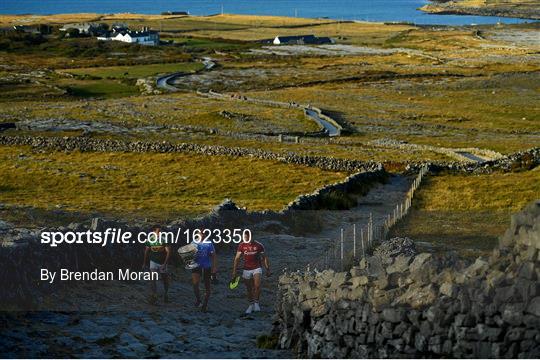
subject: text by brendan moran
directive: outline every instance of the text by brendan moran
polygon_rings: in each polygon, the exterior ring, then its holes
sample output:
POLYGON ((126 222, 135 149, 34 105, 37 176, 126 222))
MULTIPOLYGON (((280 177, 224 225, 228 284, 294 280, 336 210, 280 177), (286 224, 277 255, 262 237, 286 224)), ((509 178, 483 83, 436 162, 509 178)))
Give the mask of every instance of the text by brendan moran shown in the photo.
POLYGON ((123 281, 158 280, 159 276, 158 272, 146 271, 133 271, 129 269, 119 269, 116 271, 101 271, 97 269, 90 271, 73 271, 63 268, 58 271, 52 271, 42 268, 40 275, 40 280, 51 284, 56 281, 111 281, 118 280, 123 281))

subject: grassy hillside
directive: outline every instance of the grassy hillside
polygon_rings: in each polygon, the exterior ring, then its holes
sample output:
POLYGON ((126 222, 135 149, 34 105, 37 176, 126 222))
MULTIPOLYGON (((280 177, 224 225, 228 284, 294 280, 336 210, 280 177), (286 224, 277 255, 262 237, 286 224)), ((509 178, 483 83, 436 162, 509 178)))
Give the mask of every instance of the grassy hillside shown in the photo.
MULTIPOLYGON (((540 145, 538 122, 540 117, 538 39, 539 24, 496 25, 441 27, 241 15, 193 16, 66 14, 46 16, 0 16, 0 26, 47 23, 55 26, 78 21, 124 22, 134 29, 146 26, 161 31, 162 45, 149 47, 112 42, 101 42, 91 38, 62 38, 56 30, 50 37, 3 32, 0 36, 0 122, 23 122, 21 128, 3 131, 3 135, 84 136, 103 138, 179 142, 255 148, 279 152, 384 162, 392 169, 403 169, 408 162, 456 160, 450 149, 475 147, 509 153, 540 145), (320 129, 297 108, 278 108, 233 100, 223 101, 199 96, 196 91, 210 89, 226 93, 316 106, 345 126, 348 132, 335 139, 301 136, 299 142, 278 140, 277 134, 295 135, 320 129), (335 46, 269 46, 259 41, 279 35, 311 34, 334 37, 335 46), (138 78, 148 78, 148 88, 160 73, 186 72, 175 82, 180 91, 161 93, 135 86, 138 78), (201 69, 204 56, 212 58, 217 65, 209 71, 201 69)), ((289 198, 335 178, 336 174, 248 160, 183 158, 146 154, 32 154, 29 159, 39 156, 40 163, 15 159, 16 147, 4 163, 12 185, 26 181, 12 170, 29 163, 30 172, 52 180, 46 184, 60 197, 60 186, 66 186, 66 196, 56 201, 61 208, 105 211, 158 213, 158 209, 140 195, 122 207, 108 207, 106 188, 113 188, 117 194, 144 194, 149 186, 164 186, 163 195, 168 191, 164 177, 157 184, 137 180, 136 191, 129 191, 125 180, 152 167, 152 163, 181 174, 180 161, 204 174, 190 173, 195 186, 186 190, 193 199, 206 197, 199 189, 207 183, 213 167, 219 170, 218 179, 229 179, 198 205, 188 201, 166 203, 173 213, 196 213, 220 201, 230 189, 235 198, 254 208, 282 206, 289 198), (93 182, 77 194, 73 186, 49 174, 48 163, 69 165, 68 173, 76 173, 76 165, 80 163, 82 175, 96 171, 95 179, 106 179, 102 188, 93 182), (262 201, 251 197, 260 191, 234 172, 244 168, 261 170, 259 188, 275 186, 270 170, 277 172, 276 185, 295 179, 303 186, 272 189, 262 201), (105 164, 116 160, 119 171, 100 171, 88 167, 93 163, 105 164), (221 167, 230 165, 232 174, 221 167)), ((487 214, 459 203, 432 209, 416 208, 434 219, 451 220, 449 230, 463 218, 477 219, 477 224, 503 224, 515 205, 501 204, 486 208, 487 214)), ((447 182, 428 184, 425 190, 448 197, 457 188, 445 189, 442 184, 457 183, 468 188, 482 189, 484 181, 474 185, 471 179, 451 179, 447 182)), ((1 194, 12 203, 19 201, 42 208, 47 207, 39 194, 16 191, 1 194)), ((511 183, 498 178, 490 185, 504 199, 517 199, 505 190, 511 183)), ((426 237, 433 228, 428 224, 421 234, 422 225, 411 229, 426 237)), ((489 245, 503 226, 495 225, 491 231, 489 245)), ((483 199, 472 197, 468 202, 482 204, 483 199)), ((468 239, 480 233, 475 229, 468 239)))
POLYGON ((84 77, 85 76, 96 78, 121 79, 135 79, 163 74, 179 72, 183 72, 187 73, 199 70, 203 68, 203 64, 196 62, 188 62, 184 63, 164 63, 127 66, 99 67, 70 69, 66 70, 58 70, 61 72, 84 77))
POLYGON ((302 193, 311 192, 324 185, 343 179, 347 174, 253 159, 218 156, 186 155, 182 154, 94 153, 33 152, 29 148, 0 146, 0 201, 8 206, 26 206, 50 210, 58 209, 88 213, 102 213, 119 216, 131 215, 142 218, 168 219, 207 212, 225 198, 231 198, 241 206, 245 206, 252 210, 272 209, 278 210, 302 193))
POLYGON ((394 235, 408 236, 416 240, 428 243, 438 251, 456 250, 464 255, 471 256, 486 254, 496 246, 499 236, 503 234, 510 222, 511 214, 517 212, 530 202, 540 198, 540 167, 532 171, 520 173, 496 173, 488 175, 473 176, 461 175, 450 175, 427 177, 418 192, 413 203, 413 208, 411 212, 393 231, 394 235))

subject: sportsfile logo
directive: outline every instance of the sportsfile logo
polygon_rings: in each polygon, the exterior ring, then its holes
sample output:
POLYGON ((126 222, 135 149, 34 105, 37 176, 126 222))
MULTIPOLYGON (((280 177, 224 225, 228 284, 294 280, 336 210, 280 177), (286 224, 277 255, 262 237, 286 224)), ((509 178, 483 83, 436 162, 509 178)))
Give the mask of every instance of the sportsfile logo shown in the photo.
POLYGON ((243 242, 247 242, 251 237, 251 230, 238 228, 232 229, 183 229, 179 228, 177 231, 141 232, 135 233, 118 228, 108 228, 104 231, 70 231, 66 232, 54 231, 45 231, 41 232, 40 239, 41 244, 47 245, 51 247, 56 247, 63 244, 92 244, 104 247, 110 244, 172 244, 189 243, 193 242, 198 243, 210 243, 239 244, 243 242))

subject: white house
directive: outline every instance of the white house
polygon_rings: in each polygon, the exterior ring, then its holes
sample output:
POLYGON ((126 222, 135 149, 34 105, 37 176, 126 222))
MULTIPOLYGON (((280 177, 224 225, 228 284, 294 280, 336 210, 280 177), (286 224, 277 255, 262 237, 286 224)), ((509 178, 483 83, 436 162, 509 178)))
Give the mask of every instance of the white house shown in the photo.
POLYGON ((334 43, 334 40, 328 37, 319 37, 312 35, 301 35, 297 36, 276 36, 272 42, 275 45, 294 45, 315 44, 327 44, 334 43))
POLYGON ((122 30, 124 31, 114 31, 109 33, 105 36, 101 36, 97 37, 98 40, 109 41, 120 41, 128 43, 144 45, 148 45, 152 46, 159 45, 159 33, 155 31, 151 31, 147 28, 143 28, 142 31, 122 30))

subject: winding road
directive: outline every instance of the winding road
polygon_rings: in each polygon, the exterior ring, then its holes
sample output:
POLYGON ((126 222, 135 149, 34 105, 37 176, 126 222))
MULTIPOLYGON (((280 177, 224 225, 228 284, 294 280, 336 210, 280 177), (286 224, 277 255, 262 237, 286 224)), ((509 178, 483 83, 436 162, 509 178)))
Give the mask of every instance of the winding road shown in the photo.
MULTIPOLYGON (((180 90, 174 86, 170 84, 170 80, 171 81, 184 75, 187 73, 181 72, 175 72, 177 73, 168 74, 161 76, 156 79, 156 83, 157 87, 163 89, 167 91, 174 92, 180 90)), ((201 60, 204 66, 204 70, 209 70, 213 68, 216 64, 211 58, 206 57, 201 60)))
POLYGON ((482 163, 488 160, 477 155, 473 154, 469 152, 459 151, 456 152, 456 153, 462 156, 463 156, 471 161, 476 162, 482 163))
POLYGON ((318 124, 324 128, 328 136, 332 137, 336 136, 340 136, 340 129, 339 129, 334 125, 328 121, 321 118, 317 112, 309 108, 305 108, 305 112, 307 116, 308 116, 318 123, 318 124))
MULTIPOLYGON (((320 116, 320 112, 317 112, 312 106, 302 106, 305 114, 319 125, 323 130, 327 136, 331 137, 340 136, 341 134, 341 127, 336 125, 320 116)), ((178 88, 171 84, 172 81, 185 75, 185 73, 172 73, 157 78, 156 83, 157 87, 167 91, 174 92, 178 91, 178 88)), ((215 61, 208 57, 201 59, 204 66, 204 71, 210 70, 216 66, 215 61)), ((229 99, 235 99, 239 101, 250 101, 245 97, 235 97, 229 99)), ((220 95, 225 98, 224 94, 215 93, 220 95)), ((284 107, 288 104, 283 103, 284 107)))
POLYGON ((168 91, 172 92, 179 91, 176 87, 169 84, 169 81, 178 77, 182 75, 184 73, 175 73, 171 74, 168 74, 157 78, 156 83, 157 87, 168 91))

